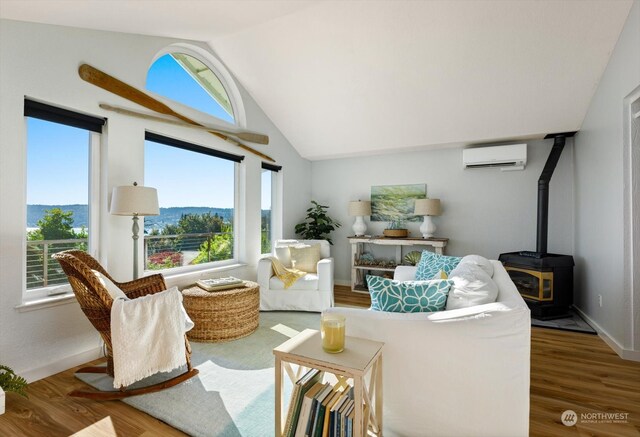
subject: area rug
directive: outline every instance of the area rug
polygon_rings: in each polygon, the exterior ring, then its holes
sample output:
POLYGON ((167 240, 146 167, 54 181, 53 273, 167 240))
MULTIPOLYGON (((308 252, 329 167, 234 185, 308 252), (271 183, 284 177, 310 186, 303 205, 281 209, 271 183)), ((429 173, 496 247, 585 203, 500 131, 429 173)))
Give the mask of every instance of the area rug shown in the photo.
POLYGON ((532 318, 531 321, 532 326, 576 332, 579 332, 591 334, 597 334, 595 330, 572 308, 569 311, 570 316, 565 318, 555 319, 545 321, 532 318))
MULTIPOLYGON (((201 371, 197 376, 177 386, 155 393, 127 398, 124 402, 190 435, 212 437, 261 436, 274 435, 274 363, 273 348, 297 333, 307 328, 319 329, 319 314, 296 312, 261 312, 259 330, 245 338, 225 343, 192 343, 192 364, 201 371)), ((79 379, 101 390, 113 390, 112 378, 98 374, 78 374, 79 379)), ((136 385, 148 385, 173 375, 165 374, 147 379, 136 385)), ((291 388, 286 384, 285 388, 288 392, 291 388)))

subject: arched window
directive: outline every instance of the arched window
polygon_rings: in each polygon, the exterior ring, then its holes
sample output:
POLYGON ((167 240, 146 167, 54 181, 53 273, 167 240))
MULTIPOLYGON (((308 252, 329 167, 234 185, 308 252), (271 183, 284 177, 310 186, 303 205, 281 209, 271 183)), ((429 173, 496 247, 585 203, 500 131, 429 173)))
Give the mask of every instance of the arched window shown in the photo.
POLYGON ((231 124, 237 124, 238 118, 234 111, 233 102, 219 75, 206 64, 192 55, 183 52, 173 51, 158 57, 148 70, 146 88, 151 91, 213 116, 231 124))

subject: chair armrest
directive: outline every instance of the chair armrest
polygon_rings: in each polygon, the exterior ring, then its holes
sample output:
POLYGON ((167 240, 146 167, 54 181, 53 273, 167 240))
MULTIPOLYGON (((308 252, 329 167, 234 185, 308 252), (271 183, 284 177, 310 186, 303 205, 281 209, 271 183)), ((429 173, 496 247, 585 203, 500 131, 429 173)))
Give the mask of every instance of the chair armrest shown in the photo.
POLYGON ((153 274, 133 281, 117 284, 124 292, 131 299, 150 294, 153 294, 167 289, 164 277, 160 274, 153 274))
POLYGON ((258 262, 257 277, 257 281, 261 288, 265 290, 269 288, 269 281, 273 274, 272 263, 270 259, 266 258, 261 258, 258 262))
POLYGON ((334 284, 334 261, 331 257, 320 260, 317 264, 318 283, 318 287, 319 291, 329 291, 333 292, 334 284))

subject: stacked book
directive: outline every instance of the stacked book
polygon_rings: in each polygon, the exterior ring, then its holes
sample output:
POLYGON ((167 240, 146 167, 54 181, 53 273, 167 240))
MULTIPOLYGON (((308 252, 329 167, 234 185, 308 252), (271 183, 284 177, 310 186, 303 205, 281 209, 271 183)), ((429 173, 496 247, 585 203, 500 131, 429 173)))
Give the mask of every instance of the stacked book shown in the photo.
POLYGON ((229 277, 225 278, 207 279, 197 281, 196 284, 201 288, 209 292, 219 291, 236 288, 244 287, 244 282, 241 280, 234 277, 229 277))
POLYGON ((296 382, 293 388, 283 436, 288 437, 353 437, 353 425, 355 414, 355 405, 352 387, 345 388, 339 385, 333 386, 329 383, 322 383, 322 372, 316 369, 312 369, 296 382))

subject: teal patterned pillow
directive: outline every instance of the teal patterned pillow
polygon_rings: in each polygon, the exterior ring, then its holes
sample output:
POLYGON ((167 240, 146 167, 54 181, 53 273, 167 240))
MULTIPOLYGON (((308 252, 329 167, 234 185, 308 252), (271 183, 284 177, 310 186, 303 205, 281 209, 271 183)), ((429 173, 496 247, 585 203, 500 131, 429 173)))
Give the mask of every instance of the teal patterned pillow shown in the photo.
POLYGON ((431 280, 441 269, 448 275, 458 264, 462 258, 461 257, 443 256, 427 250, 424 250, 417 266, 415 279, 418 281, 431 280))
POLYGON ((448 280, 416 281, 396 281, 376 276, 369 275, 366 279, 371 297, 371 310, 404 313, 440 311, 444 309, 446 304, 448 293, 454 281, 448 280))

